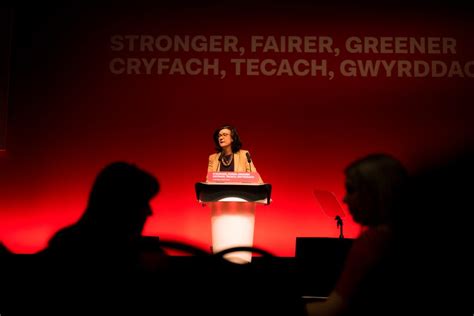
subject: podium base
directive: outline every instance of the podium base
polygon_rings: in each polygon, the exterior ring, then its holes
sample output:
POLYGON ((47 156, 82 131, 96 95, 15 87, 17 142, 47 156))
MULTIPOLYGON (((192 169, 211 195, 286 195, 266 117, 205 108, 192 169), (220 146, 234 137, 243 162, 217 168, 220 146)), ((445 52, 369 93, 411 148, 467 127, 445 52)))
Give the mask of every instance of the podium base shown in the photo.
MULTIPOLYGON (((208 202, 211 209, 212 239, 212 244, 213 254, 229 248, 240 246, 244 246, 253 247, 253 242, 256 202, 248 202, 244 200, 237 202, 235 198, 231 199, 227 198, 216 202, 208 202)), ((232 262, 241 264, 244 263, 250 263, 252 258, 252 253, 243 251, 239 252, 234 252, 224 255, 224 258, 232 262)))

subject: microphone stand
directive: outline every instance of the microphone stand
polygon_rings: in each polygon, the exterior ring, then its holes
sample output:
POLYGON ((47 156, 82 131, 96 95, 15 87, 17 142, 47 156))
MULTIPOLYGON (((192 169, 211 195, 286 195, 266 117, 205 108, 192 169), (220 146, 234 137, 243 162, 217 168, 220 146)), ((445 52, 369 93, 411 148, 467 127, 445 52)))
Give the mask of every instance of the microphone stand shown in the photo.
POLYGON ((251 163, 251 158, 249 153, 247 152, 246 154, 247 160, 249 164, 249 168, 250 172, 252 172, 251 163))
POLYGON ((222 161, 224 154, 222 150, 221 152, 218 159, 218 164, 217 169, 216 171, 218 172, 220 168, 221 163, 222 165, 222 161))
POLYGON ((337 225, 337 226, 340 230, 339 238, 342 239, 344 239, 343 230, 343 222, 340 216, 338 214, 335 218, 337 225))

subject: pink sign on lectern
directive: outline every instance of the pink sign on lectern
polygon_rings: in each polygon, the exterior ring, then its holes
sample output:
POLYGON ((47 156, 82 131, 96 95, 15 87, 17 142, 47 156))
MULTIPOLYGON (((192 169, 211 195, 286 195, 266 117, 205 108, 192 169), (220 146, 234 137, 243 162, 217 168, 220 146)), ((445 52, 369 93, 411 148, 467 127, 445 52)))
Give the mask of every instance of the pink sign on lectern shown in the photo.
POLYGON ((208 172, 207 178, 207 182, 216 183, 243 183, 256 184, 260 183, 260 175, 256 172, 208 172))

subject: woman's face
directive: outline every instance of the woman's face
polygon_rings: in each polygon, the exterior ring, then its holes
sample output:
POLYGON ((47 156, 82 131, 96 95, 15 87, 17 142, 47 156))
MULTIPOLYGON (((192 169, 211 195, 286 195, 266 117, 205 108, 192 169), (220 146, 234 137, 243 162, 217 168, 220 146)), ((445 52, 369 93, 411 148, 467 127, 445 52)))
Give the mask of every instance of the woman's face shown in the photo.
POLYGON ((350 213, 354 221, 359 224, 364 225, 368 225, 371 221, 371 214, 374 207, 374 198, 369 192, 359 185, 358 187, 355 182, 350 177, 346 177, 345 187, 346 189, 346 193, 343 199, 343 201, 348 207, 350 213))
POLYGON ((230 147, 233 141, 231 136, 231 132, 229 129, 225 128, 219 131, 218 137, 219 145, 222 148, 230 147))

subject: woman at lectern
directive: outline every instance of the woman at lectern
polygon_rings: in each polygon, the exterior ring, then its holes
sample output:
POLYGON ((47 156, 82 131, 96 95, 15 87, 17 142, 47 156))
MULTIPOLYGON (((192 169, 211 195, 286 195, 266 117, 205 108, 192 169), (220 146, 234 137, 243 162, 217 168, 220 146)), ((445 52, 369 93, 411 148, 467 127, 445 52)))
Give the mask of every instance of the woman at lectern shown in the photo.
POLYGON ((257 172, 252 160, 249 151, 241 149, 242 145, 240 138, 235 127, 229 125, 225 125, 218 128, 214 131, 213 137, 216 153, 209 155, 208 172, 217 172, 221 171, 234 172, 257 172))

